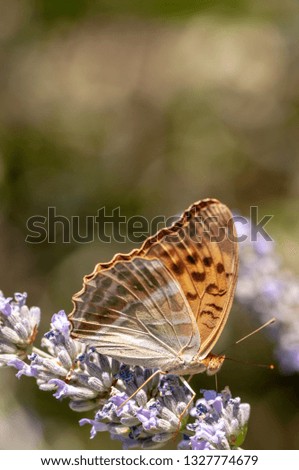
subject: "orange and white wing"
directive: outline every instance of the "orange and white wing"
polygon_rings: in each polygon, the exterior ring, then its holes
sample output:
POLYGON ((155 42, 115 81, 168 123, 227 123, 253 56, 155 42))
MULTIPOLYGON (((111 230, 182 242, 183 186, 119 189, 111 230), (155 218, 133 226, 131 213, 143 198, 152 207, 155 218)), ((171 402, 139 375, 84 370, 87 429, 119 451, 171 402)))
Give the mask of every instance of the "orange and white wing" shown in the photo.
POLYGON ((235 230, 231 213, 227 207, 215 199, 207 199, 195 203, 186 210, 178 221, 170 227, 161 230, 154 236, 147 239, 140 249, 134 250, 127 254, 118 254, 108 263, 99 263, 92 274, 85 277, 82 291, 73 297, 75 307, 70 316, 73 327, 72 335, 79 338, 91 340, 100 352, 119 359, 129 364, 142 365, 146 367, 158 367, 165 370, 164 365, 175 357, 181 356, 188 363, 196 353, 199 359, 206 357, 213 347, 220 335, 228 317, 235 290, 238 265, 238 253, 235 230))
POLYGON ((150 259, 155 258, 161 259, 173 277, 181 287, 195 317, 200 337, 200 348, 198 352, 198 360, 206 357, 217 341, 226 323, 234 296, 238 270, 238 251, 237 236, 231 211, 224 204, 214 199, 206 199, 193 204, 172 227, 159 231, 156 236, 146 240, 138 254, 150 259))
POLYGON ((86 277, 83 290, 73 297, 75 308, 70 317, 73 327, 72 336, 90 343, 94 345, 98 352, 132 365, 140 365, 150 368, 158 368, 166 371, 175 365, 178 357, 183 355, 191 360, 198 350, 199 346, 199 337, 195 321, 189 305, 181 289, 160 260, 150 260, 135 256, 131 261, 117 261, 108 268, 86 277))

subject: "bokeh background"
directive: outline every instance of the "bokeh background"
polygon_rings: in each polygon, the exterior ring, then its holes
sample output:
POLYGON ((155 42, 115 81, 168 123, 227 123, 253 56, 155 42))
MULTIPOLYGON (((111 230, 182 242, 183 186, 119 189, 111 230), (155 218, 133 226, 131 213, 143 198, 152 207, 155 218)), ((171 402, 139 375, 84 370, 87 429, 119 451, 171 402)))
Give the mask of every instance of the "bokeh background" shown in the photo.
MULTIPOLYGON (((299 274, 298 217, 299 167, 299 2, 295 0, 238 0, 166 0, 0 0, 0 61, 0 227, 0 287, 7 297, 15 291, 28 291, 28 304, 40 306, 43 314, 40 336, 49 329, 51 315, 61 309, 71 310, 71 295, 81 288, 83 275, 92 271, 96 262, 109 260, 114 253, 136 247, 130 244, 92 242, 64 244, 59 232, 56 243, 27 244, 26 220, 34 214, 47 216, 47 206, 55 206, 58 214, 80 216, 84 234, 86 217, 105 205, 107 213, 120 205, 123 216, 142 215, 148 218, 162 214, 169 216, 179 213, 194 201, 206 197, 216 197, 244 215, 249 215, 250 205, 258 205, 260 214, 275 214, 268 228, 286 267, 299 274)), ((18 381, 13 370, 0 370, 0 449, 21 449, 90 449, 121 448, 104 433, 90 442, 88 428, 77 426, 80 416, 69 410, 66 402, 59 402, 49 394, 39 391, 33 381, 25 377, 18 381)), ((252 405, 250 425, 244 447, 260 449, 299 449, 298 377, 229 361, 223 368, 219 378, 220 386, 229 385, 233 394, 252 405)), ((273 344, 262 333, 230 350, 230 356, 246 361, 273 363, 273 344)), ((234 308, 222 338, 226 347, 259 324, 255 318, 234 308)), ((193 383, 194 387, 215 388, 214 380, 201 374, 193 383)))

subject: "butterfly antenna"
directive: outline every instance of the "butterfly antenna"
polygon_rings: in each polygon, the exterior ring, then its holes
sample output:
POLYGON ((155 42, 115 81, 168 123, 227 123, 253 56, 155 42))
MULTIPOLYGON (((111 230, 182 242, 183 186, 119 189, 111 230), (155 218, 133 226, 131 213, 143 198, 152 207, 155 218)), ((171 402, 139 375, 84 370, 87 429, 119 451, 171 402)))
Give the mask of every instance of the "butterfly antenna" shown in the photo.
POLYGON ((274 368, 276 367, 272 364, 263 364, 253 363, 251 362, 238 360, 234 358, 231 358, 226 356, 225 359, 228 360, 242 364, 254 366, 258 367, 265 368, 272 370, 276 369, 274 368))
POLYGON ((222 354, 224 354, 226 350, 231 348, 233 346, 240 343, 251 336, 260 331, 266 327, 276 322, 276 318, 274 317, 262 325, 258 328, 251 332, 245 336, 241 338, 232 344, 221 353, 222 354))
MULTIPOLYGON (((274 317, 250 333, 240 339, 233 344, 238 344, 268 326, 274 323, 275 323, 276 319, 274 317)), ((260 364, 244 361, 236 360, 238 359, 227 357, 225 354, 225 359, 228 360, 247 365, 250 365, 265 368, 272 370, 276 367, 272 364, 260 364)))
POLYGON ((275 323, 276 320, 274 316, 273 318, 268 321, 258 328, 240 339, 234 343, 237 344, 238 344, 256 333, 260 331, 266 327, 274 323, 275 323))

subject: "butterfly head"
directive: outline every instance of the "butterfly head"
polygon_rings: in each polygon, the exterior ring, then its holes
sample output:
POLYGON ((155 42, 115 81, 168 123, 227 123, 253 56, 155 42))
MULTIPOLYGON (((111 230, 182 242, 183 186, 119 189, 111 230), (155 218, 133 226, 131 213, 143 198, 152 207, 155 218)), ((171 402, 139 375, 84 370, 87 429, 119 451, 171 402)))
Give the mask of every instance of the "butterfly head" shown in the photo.
POLYGON ((201 360, 201 363, 206 367, 206 371, 207 375, 213 375, 217 373, 220 370, 225 359, 225 355, 215 355, 210 353, 207 357, 201 360))

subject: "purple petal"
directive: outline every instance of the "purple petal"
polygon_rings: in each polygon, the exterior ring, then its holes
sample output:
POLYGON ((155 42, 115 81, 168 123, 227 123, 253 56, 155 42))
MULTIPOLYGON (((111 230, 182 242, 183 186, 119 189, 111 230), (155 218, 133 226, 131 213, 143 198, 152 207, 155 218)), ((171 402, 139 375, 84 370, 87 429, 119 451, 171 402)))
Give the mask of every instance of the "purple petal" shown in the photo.
POLYGON ((110 401, 118 407, 122 405, 122 403, 129 397, 124 393, 123 393, 116 395, 112 396, 110 401))
POLYGON ((209 442, 202 439, 198 439, 197 436, 192 436, 194 437, 190 437, 190 439, 191 445, 193 450, 203 450, 207 449, 209 450, 213 449, 213 448, 209 442))
POLYGON ((7 317, 11 315, 12 311, 12 307, 10 303, 12 299, 11 297, 6 298, 4 297, 0 297, 0 311, 7 317))
POLYGON ((51 384, 53 384, 57 386, 57 390, 53 395, 54 397, 58 399, 63 398, 68 395, 67 390, 68 390, 68 386, 63 380, 57 379, 52 379, 48 382, 51 384))
POLYGON ((57 330, 58 331, 64 335, 62 336, 69 336, 70 328, 70 323, 67 316, 64 311, 63 309, 56 314, 53 315, 51 320, 51 324, 52 328, 57 330))
POLYGON ((203 389, 199 391, 203 394, 204 398, 206 401, 215 400, 217 396, 217 392, 213 390, 205 390, 203 389))
POLYGON ((8 366, 16 367, 15 368, 19 371, 16 375, 17 378, 19 378, 23 375, 25 375, 29 377, 33 377, 36 376, 36 373, 34 369, 29 365, 25 363, 25 362, 18 358, 16 358, 9 361, 8 366))
POLYGON ((131 413, 132 411, 133 406, 134 402, 131 400, 127 403, 125 405, 121 406, 123 403, 128 397, 126 393, 120 393, 122 394, 115 395, 111 397, 110 402, 117 406, 116 407, 115 412, 118 417, 122 416, 125 413, 131 413))
POLYGON ((141 408, 137 411, 136 415, 139 420, 143 425, 144 430, 149 430, 154 427, 158 427, 158 419, 156 418, 157 414, 157 410, 155 409, 148 410, 146 409, 141 408))
POLYGON ((79 425, 82 426, 86 424, 90 424, 92 427, 90 433, 90 438, 93 439, 97 433, 98 432, 106 431, 108 428, 107 424, 103 423, 93 420, 85 418, 79 420, 79 425))
POLYGON ((20 308, 21 307, 26 304, 27 294, 26 292, 22 293, 16 292, 14 295, 15 300, 18 304, 20 308))
POLYGON ((214 400, 213 407, 218 414, 221 414, 223 409, 223 405, 222 398, 223 397, 219 396, 214 400))

